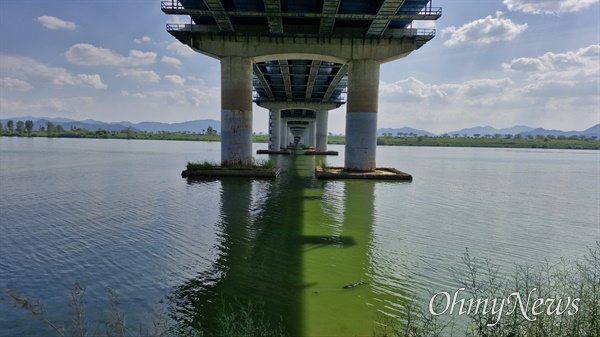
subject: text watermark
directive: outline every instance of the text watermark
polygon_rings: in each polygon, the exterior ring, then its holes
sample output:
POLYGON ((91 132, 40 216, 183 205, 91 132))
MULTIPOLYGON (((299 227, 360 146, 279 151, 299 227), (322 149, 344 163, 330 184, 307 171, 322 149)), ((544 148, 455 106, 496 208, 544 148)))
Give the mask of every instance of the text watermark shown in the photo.
POLYGON ((469 299, 461 298, 460 293, 466 289, 461 287, 452 295, 447 292, 439 292, 433 295, 429 302, 429 312, 433 315, 437 316, 445 314, 472 315, 480 314, 487 315, 491 313, 497 319, 492 323, 488 323, 487 326, 494 326, 499 323, 503 315, 508 316, 514 314, 518 310, 523 317, 529 321, 535 321, 537 316, 545 312, 548 315, 561 315, 565 313, 572 316, 578 312, 580 299, 578 298, 571 299, 571 297, 564 298, 537 298, 531 304, 532 294, 538 289, 534 288, 529 292, 525 302, 519 292, 513 292, 505 298, 471 298, 469 299), (443 310, 433 304, 439 296, 442 305, 443 310))

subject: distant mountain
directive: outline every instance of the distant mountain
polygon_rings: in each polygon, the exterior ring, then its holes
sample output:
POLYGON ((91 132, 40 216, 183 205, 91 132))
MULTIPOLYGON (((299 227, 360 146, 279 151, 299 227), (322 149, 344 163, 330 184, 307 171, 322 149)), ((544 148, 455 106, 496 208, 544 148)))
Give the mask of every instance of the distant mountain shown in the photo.
POLYGON ((131 124, 135 127, 143 131, 152 132, 166 131, 169 132, 185 132, 189 131, 194 132, 201 132, 206 129, 210 126, 214 129, 220 132, 221 126, 221 122, 216 120, 210 119, 200 120, 190 121, 179 123, 168 124, 156 122, 143 122, 135 124, 131 124))
POLYGON ((491 135, 498 134, 504 135, 507 134, 515 135, 516 134, 527 132, 535 129, 528 126, 515 126, 511 128, 507 128, 497 129, 493 127, 489 126, 479 127, 467 128, 452 132, 446 133, 451 136, 457 134, 461 136, 467 134, 470 138, 476 134, 483 136, 487 134, 491 135))
MULTIPOLYGON (((77 121, 70 119, 58 117, 54 118, 26 116, 0 119, 0 122, 5 126, 8 120, 13 120, 13 122, 30 120, 34 121, 34 130, 39 130, 40 125, 45 127, 47 122, 52 122, 55 126, 60 125, 67 130, 73 128, 80 128, 93 131, 100 129, 119 132, 129 127, 135 132, 184 132, 205 132, 209 126, 220 132, 222 122, 212 119, 196 120, 170 124, 157 122, 150 122, 132 123, 127 121, 107 123, 101 121, 90 119, 82 121, 77 121)), ((497 129, 491 126, 467 128, 452 132, 446 133, 451 136, 457 134, 461 136, 465 134, 471 137, 476 134, 483 136, 487 134, 491 135, 498 134, 504 135, 509 134, 513 135, 520 134, 524 137, 528 135, 549 135, 570 137, 571 136, 585 136, 590 137, 595 136, 600 139, 600 123, 583 131, 573 131, 551 130, 540 128, 534 128, 527 126, 515 126, 511 128, 507 128, 497 129)), ((377 130, 377 134, 380 135, 391 133, 395 137, 399 133, 433 137, 437 135, 427 131, 406 127, 401 128, 381 128, 377 130)))
POLYGON ((52 122, 56 126, 60 125, 66 130, 73 128, 79 128, 92 131, 95 131, 99 129, 119 132, 129 127, 135 132, 143 131, 156 133, 161 131, 170 132, 201 132, 210 126, 220 132, 221 125, 220 121, 211 119, 190 121, 180 123, 166 124, 168 123, 150 122, 133 123, 129 122, 107 123, 97 120, 89 119, 82 121, 76 121, 71 119, 61 118, 52 118, 27 116, 25 117, 20 117, 0 119, 0 121, 4 126, 9 119, 15 121, 13 122, 30 120, 34 121, 34 130, 39 130, 40 126, 46 127, 46 122, 52 122))
POLYGON ((583 131, 571 131, 553 130, 549 130, 541 128, 534 129, 530 131, 521 133, 522 136, 526 136, 530 135, 534 136, 541 135, 548 136, 546 135, 563 136, 567 137, 574 136, 585 136, 590 137, 595 136, 600 138, 600 123, 594 126, 583 131))
POLYGON ((412 133, 417 135, 418 136, 436 136, 436 135, 427 131, 415 129, 408 127, 403 127, 398 129, 396 128, 382 128, 377 130, 377 133, 379 136, 390 133, 395 137, 399 133, 408 134, 412 133))
MULTIPOLYGON (((110 124, 99 122, 102 124, 93 124, 84 122, 74 121, 65 122, 61 122, 44 119, 39 119, 34 122, 34 130, 39 130, 40 126, 46 127, 48 121, 52 122, 56 126, 61 125, 65 130, 69 130, 72 128, 79 128, 92 131, 95 131, 100 129, 105 130, 112 132, 120 132, 128 127, 120 124, 110 124)), ((140 130, 132 127, 132 131, 139 132, 140 130)))

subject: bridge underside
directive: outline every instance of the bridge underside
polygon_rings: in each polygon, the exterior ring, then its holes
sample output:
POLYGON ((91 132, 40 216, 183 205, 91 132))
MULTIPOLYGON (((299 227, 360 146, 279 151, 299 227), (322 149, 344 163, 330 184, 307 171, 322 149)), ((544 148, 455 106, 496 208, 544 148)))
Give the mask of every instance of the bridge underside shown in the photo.
POLYGON ((435 36, 435 30, 412 29, 412 20, 437 20, 441 15, 441 8, 433 8, 429 0, 180 0, 162 1, 162 9, 166 14, 187 15, 190 19, 190 24, 169 24, 166 29, 175 37, 198 52, 221 60, 222 72, 222 165, 251 165, 252 101, 269 110, 269 148, 275 151, 288 144, 291 137, 308 145, 316 146, 317 151, 326 151, 328 111, 347 103, 345 168, 350 170, 369 171, 375 169, 378 82, 380 64, 403 57, 422 46, 435 36))

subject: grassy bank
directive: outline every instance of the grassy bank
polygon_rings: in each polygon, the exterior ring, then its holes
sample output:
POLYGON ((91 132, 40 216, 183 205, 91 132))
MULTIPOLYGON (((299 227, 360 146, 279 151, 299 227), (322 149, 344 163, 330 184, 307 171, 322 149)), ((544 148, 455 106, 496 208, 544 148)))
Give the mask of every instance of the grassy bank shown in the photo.
MULTIPOLYGON (((584 137, 568 137, 540 136, 533 138, 519 138, 512 137, 508 138, 462 137, 402 137, 384 136, 377 138, 377 145, 392 146, 472 147, 507 148, 531 148, 554 149, 577 149, 600 150, 600 140, 584 137)), ((28 133, 24 132, 11 132, 3 130, 0 136, 13 137, 41 137, 74 138, 117 139, 160 140, 189 141, 220 141, 221 137, 217 134, 179 133, 161 133, 135 132, 124 130, 120 132, 100 130, 92 131, 78 129, 66 131, 49 133, 40 131, 28 133)), ((328 136, 328 144, 344 145, 345 141, 345 136, 328 136)), ((268 135, 253 135, 253 143, 268 143, 268 135)))

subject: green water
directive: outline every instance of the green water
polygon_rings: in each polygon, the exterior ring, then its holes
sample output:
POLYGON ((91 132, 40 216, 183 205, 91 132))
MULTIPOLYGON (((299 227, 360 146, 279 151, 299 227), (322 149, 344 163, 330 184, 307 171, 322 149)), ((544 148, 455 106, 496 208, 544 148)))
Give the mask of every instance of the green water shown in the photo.
POLYGON ((285 172, 276 180, 250 180, 241 178, 216 180, 189 179, 188 184, 209 184, 220 191, 221 198, 222 230, 219 259, 209 271, 179 288, 175 297, 180 313, 193 315, 193 320, 211 328, 216 324, 211 318, 222 308, 223 302, 264 301, 264 308, 273 322, 282 319, 287 332, 294 336, 343 335, 370 335, 377 310, 400 304, 404 300, 373 290, 374 283, 369 249, 372 236, 375 181, 319 181, 314 178, 314 168, 320 157, 293 155, 280 158, 277 163, 285 172), (197 312, 180 309, 192 307, 201 309, 197 312), (343 287, 355 283, 361 284, 350 288, 343 287))

